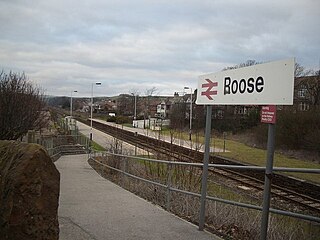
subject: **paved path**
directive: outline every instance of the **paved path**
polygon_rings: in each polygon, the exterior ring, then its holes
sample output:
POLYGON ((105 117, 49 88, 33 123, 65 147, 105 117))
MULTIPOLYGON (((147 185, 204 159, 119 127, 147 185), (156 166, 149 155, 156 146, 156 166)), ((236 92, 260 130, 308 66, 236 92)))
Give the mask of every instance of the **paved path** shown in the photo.
POLYGON ((60 197, 59 208, 60 236, 60 240, 108 240, 159 240, 157 239, 192 240, 198 239, 205 240, 217 240, 219 238, 207 232, 201 232, 197 230, 197 227, 140 198, 105 179, 99 176, 90 166, 87 162, 87 155, 75 155, 71 156, 63 156, 55 163, 61 175, 60 197))
MULTIPOLYGON (((114 137, 111 136, 99 130, 93 128, 92 133, 93 131, 93 141, 94 141, 100 145, 108 150, 110 149, 113 144, 113 146, 115 145, 114 141, 115 141, 114 137)), ((147 155, 147 152, 144 150, 136 147, 123 141, 121 141, 123 151, 123 154, 133 155, 136 152, 137 155, 147 155)), ((89 126, 78 121, 77 122, 77 126, 79 127, 79 131, 83 134, 89 138, 90 134, 90 126, 89 126)))

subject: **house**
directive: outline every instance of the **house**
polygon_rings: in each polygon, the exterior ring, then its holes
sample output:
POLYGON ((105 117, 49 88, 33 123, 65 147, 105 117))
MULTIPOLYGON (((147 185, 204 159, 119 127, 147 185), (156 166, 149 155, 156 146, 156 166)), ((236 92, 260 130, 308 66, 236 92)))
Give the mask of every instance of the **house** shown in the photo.
POLYGON ((155 117, 163 119, 166 119, 170 117, 170 111, 172 103, 169 98, 166 99, 161 101, 157 106, 157 111, 155 115, 155 117))
POLYGON ((309 110, 311 106, 316 106, 320 105, 320 79, 319 75, 315 75, 317 76, 307 76, 295 78, 294 89, 294 104, 297 108, 297 109, 301 111, 305 111, 309 110))

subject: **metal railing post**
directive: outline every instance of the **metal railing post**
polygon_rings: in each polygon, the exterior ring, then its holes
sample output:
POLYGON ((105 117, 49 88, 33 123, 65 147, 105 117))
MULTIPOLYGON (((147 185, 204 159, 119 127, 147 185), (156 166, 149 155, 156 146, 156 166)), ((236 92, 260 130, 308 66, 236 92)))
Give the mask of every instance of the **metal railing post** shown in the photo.
MULTIPOLYGON (((122 186, 125 187, 126 176, 127 164, 127 157, 122 157, 120 158, 123 164, 122 173, 122 186)), ((121 166, 121 162, 120 165, 121 166)), ((121 167, 119 168, 121 169, 121 167)))
POLYGON ((200 206, 199 227, 199 231, 203 231, 205 223, 205 207, 206 201, 207 187, 208 167, 209 162, 210 146, 211 125, 212 106, 207 104, 206 109, 206 120, 205 141, 205 150, 203 162, 203 167, 202 180, 201 191, 200 206))
POLYGON ((170 211, 170 207, 171 195, 171 191, 170 193, 171 188, 172 172, 172 163, 169 162, 168 164, 167 183, 166 200, 166 207, 167 211, 170 211))
POLYGON ((263 204, 262 214, 260 239, 262 240, 266 240, 267 238, 268 227, 269 213, 270 204, 271 188, 273 165, 274 150, 275 140, 275 125, 273 124, 269 124, 268 131, 267 155, 267 160, 265 174, 265 178, 263 204))

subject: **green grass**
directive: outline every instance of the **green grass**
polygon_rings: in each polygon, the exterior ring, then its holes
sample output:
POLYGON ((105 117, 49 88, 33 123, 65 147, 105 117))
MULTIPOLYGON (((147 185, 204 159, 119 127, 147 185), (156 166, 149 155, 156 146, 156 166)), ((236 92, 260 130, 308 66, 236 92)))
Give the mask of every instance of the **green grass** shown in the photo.
MULTIPOLYGON (((226 157, 241 162, 248 164, 260 166, 266 166, 266 157, 267 151, 265 150, 252 147, 246 145, 242 143, 231 140, 226 140, 226 150, 229 151, 224 153, 222 152, 212 153, 212 154, 226 157)), ((292 158, 276 152, 274 156, 274 167, 302 168, 307 168, 320 169, 320 164, 314 163, 301 159, 292 158)), ((319 174, 301 173, 287 173, 283 172, 282 174, 288 175, 317 183, 320 183, 320 178, 319 174)), ((222 149, 224 144, 224 140, 220 138, 215 137, 211 139, 211 146, 222 149)), ((180 135, 184 140, 188 140, 189 135, 186 132, 180 135)), ((204 141, 204 136, 200 136, 199 140, 202 144, 204 141)), ((162 133, 169 136, 169 131, 163 131, 162 133)), ((195 136, 192 137, 195 139, 195 136)))
MULTIPOLYGON (((218 155, 223 156, 240 161, 244 163, 251 164, 259 166, 266 166, 266 160, 267 150, 259 149, 247 146, 245 144, 237 142, 230 140, 226 140, 226 149, 231 152, 222 153, 218 153, 218 155)), ((292 158, 276 152, 274 156, 274 167, 302 168, 311 168, 320 169, 320 164, 309 162, 299 159, 292 158)), ((282 173, 288 175, 295 177, 318 183, 320 183, 320 177, 318 174, 302 173, 286 173, 282 173)), ((223 139, 215 139, 215 145, 221 147, 223 146, 223 139)))
POLYGON ((92 149, 96 151, 105 151, 106 149, 97 143, 93 141, 92 142, 92 149))
MULTIPOLYGON (((200 186, 199 182, 200 177, 193 173, 192 168, 186 167, 182 167, 175 166, 172 170, 172 175, 171 184, 175 186, 184 190, 190 190, 188 184, 191 184, 191 191, 198 193, 200 193, 200 186), (181 185, 181 181, 184 182, 183 186, 181 185), (186 179, 189 181, 182 181, 186 179)), ((253 204, 259 204, 251 198, 245 197, 245 196, 235 192, 230 189, 219 184, 215 183, 211 181, 208 181, 208 195, 230 200, 243 202, 253 204)), ((132 162, 145 166, 148 173, 147 175, 156 177, 161 183, 166 184, 167 180, 167 174, 168 168, 167 164, 162 163, 150 162, 146 162, 142 159, 139 159, 132 162)), ((147 158, 147 156, 139 156, 143 158, 147 158)))
POLYGON ((213 182, 208 181, 208 187, 207 192, 209 196, 214 196, 220 198, 238 202, 246 203, 255 205, 259 205, 259 202, 251 198, 245 196, 234 191, 233 190, 213 182))
MULTIPOLYGON (((93 141, 92 142, 92 149, 96 151, 106 151, 106 149, 97 143, 93 141)), ((90 139, 88 137, 83 134, 79 132, 79 134, 87 139, 90 139)))
POLYGON ((121 125, 124 125, 122 126, 133 128, 132 123, 125 123, 121 125))
POLYGON ((105 121, 107 121, 108 117, 106 116, 98 115, 94 115, 93 113, 93 118, 95 118, 105 121))

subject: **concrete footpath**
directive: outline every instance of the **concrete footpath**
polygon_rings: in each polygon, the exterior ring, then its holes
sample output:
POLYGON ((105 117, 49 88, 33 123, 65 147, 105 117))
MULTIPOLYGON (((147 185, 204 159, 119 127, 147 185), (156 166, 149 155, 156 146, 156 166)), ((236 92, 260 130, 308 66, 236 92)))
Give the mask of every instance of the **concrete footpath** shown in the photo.
MULTIPOLYGON (((111 136, 99 130, 93 128, 92 130, 93 136, 93 140, 101 146, 107 149, 107 150, 111 148, 111 145, 114 145, 114 137, 111 136)), ((123 153, 123 154, 132 155, 136 152, 137 155, 148 155, 147 151, 144 150, 136 147, 123 141, 121 141, 121 146, 123 153)), ((77 120, 77 125, 79 128, 79 132, 83 134, 89 138, 90 134, 90 126, 89 126, 78 121, 77 120)))
POLYGON ((61 175, 59 211, 60 235, 60 240, 104 240, 108 239, 113 240, 155 240, 160 239, 191 240, 200 239, 206 240, 220 239, 212 234, 198 231, 197 226, 189 223, 144 200, 125 190, 98 175, 90 166, 87 162, 87 155, 75 155, 71 156, 62 156, 55 164, 61 175))

